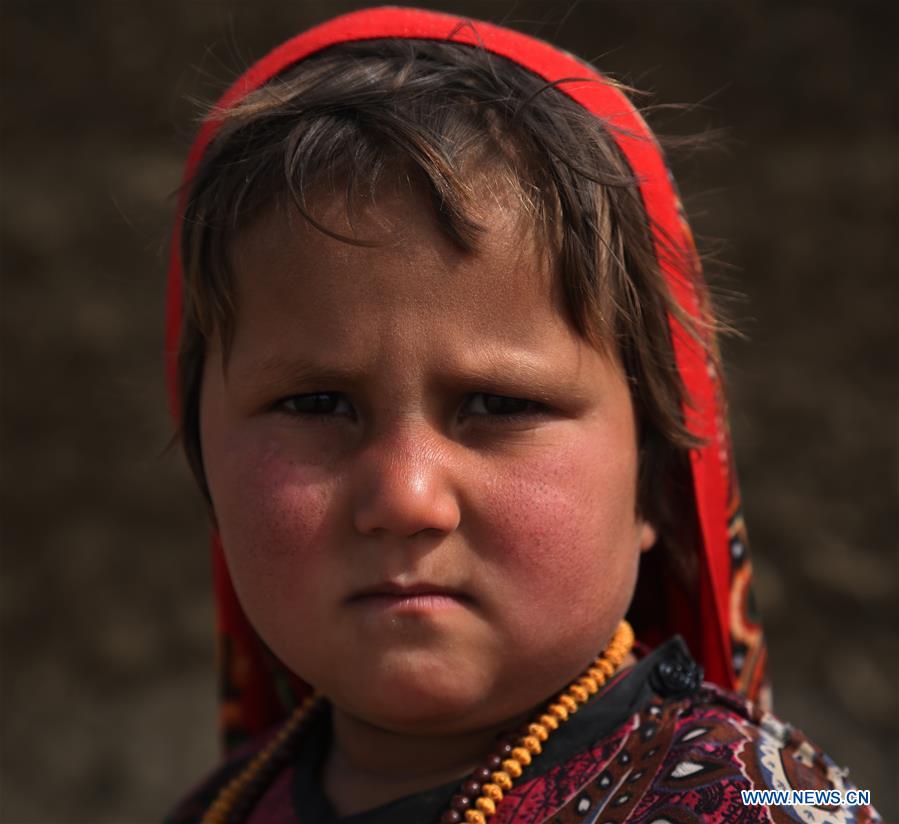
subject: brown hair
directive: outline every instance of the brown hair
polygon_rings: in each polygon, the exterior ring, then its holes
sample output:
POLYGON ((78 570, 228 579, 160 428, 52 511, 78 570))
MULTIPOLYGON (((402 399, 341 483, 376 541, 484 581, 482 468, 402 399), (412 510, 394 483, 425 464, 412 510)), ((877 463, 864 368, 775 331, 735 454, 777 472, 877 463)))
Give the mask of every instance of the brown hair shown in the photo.
MULTIPOLYGON (((475 162, 514 184, 526 211, 554 258, 571 324, 586 340, 621 357, 639 421, 640 454, 638 507, 669 545, 691 542, 695 507, 682 505, 689 494, 687 451, 698 444, 683 421, 684 388, 674 357, 668 316, 676 317, 698 342, 705 339, 672 299, 660 269, 637 183, 604 123, 555 87, 514 63, 472 46, 399 39, 342 44, 307 59, 224 111, 211 112, 222 124, 188 186, 182 229, 184 310, 178 369, 183 444, 193 473, 209 501, 201 454, 198 407, 207 340, 217 333, 228 352, 236 310, 229 257, 232 237, 257 211, 278 201, 291 202, 322 232, 336 234, 311 216, 306 197, 313 189, 345 187, 348 210, 354 194, 364 186, 372 192, 385 171, 408 170, 428 191, 441 226, 462 249, 476 250, 481 227, 473 217, 470 165, 475 162)), ((665 246, 691 278, 692 262, 676 256, 671 243, 665 246)))

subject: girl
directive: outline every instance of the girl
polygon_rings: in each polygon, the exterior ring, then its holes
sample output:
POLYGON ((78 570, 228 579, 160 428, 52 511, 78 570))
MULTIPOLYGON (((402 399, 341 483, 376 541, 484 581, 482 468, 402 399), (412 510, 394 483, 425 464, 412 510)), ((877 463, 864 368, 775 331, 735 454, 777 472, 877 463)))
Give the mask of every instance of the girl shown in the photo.
POLYGON ((332 822, 755 821, 871 821, 877 815, 832 762, 799 733, 767 713, 762 632, 749 607, 751 570, 731 463, 711 317, 691 237, 659 148, 620 88, 568 54, 500 27, 417 10, 383 8, 340 17, 287 41, 240 77, 211 113, 191 151, 170 269, 168 331, 170 388, 188 459, 211 510, 227 761, 173 812, 170 821, 332 822), (769 787, 787 792, 776 799, 744 794, 769 787))

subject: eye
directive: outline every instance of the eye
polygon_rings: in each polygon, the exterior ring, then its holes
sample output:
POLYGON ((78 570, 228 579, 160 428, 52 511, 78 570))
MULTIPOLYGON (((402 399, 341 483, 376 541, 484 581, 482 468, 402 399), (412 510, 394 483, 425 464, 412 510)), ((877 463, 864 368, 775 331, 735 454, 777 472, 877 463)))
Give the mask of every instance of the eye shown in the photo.
POLYGON ((546 407, 538 402, 526 399, 486 393, 477 393, 472 395, 467 407, 467 414, 514 418, 543 413, 547 411, 546 407))
POLYGON ((292 396, 281 401, 277 404, 277 408, 295 416, 340 416, 355 417, 352 407, 344 396, 337 392, 319 392, 292 396))

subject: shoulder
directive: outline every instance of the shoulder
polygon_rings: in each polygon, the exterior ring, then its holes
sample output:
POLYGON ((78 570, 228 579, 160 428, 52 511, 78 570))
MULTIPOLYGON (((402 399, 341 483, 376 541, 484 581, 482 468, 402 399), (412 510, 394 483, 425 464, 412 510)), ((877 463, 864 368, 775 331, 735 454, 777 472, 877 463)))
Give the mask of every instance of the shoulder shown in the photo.
POLYGON ((800 731, 738 695, 701 681, 698 667, 691 667, 677 649, 656 657, 647 678, 652 693, 614 732, 564 763, 544 779, 521 791, 531 799, 541 798, 539 815, 519 819, 542 822, 548 814, 553 824, 569 824, 583 821, 612 822, 706 822, 843 824, 881 821, 867 798, 852 795, 857 789, 848 779, 848 772, 840 767, 800 731))
POLYGON ((872 822, 881 820, 868 801, 851 793, 857 789, 848 779, 848 773, 796 728, 737 695, 704 682, 693 694, 677 700, 658 698, 644 711, 645 724, 657 724, 660 744, 653 777, 642 800, 640 815, 649 815, 676 806, 694 811, 702 820, 800 822, 840 824, 844 822, 872 822), (775 796, 763 791, 777 791, 775 796))

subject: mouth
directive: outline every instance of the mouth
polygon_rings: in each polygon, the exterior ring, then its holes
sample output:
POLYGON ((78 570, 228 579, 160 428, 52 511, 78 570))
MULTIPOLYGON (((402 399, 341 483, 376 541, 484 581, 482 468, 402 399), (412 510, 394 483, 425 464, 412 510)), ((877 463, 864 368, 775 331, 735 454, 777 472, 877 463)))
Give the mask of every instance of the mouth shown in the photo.
POLYGON ((346 602, 350 605, 370 609, 409 612, 429 612, 457 608, 474 603, 473 599, 457 588, 423 582, 412 584, 399 584, 395 582, 384 582, 360 590, 352 595, 346 602))

